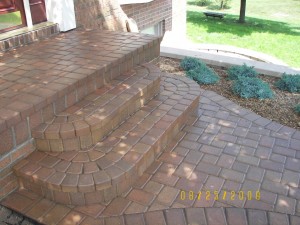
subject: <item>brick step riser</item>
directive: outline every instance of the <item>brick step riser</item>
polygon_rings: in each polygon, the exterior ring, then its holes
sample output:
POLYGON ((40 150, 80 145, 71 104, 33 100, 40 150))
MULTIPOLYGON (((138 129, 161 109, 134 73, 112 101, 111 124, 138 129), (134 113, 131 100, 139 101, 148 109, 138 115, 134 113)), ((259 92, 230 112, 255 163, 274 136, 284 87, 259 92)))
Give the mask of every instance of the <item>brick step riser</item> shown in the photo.
POLYGON ((116 197, 120 196, 128 191, 134 183, 154 161, 160 154, 162 151, 182 129, 191 114, 197 111, 199 101, 199 97, 188 106, 187 110, 180 115, 166 130, 156 142, 152 145, 150 150, 140 159, 132 169, 116 180, 113 180, 111 184, 107 184, 106 188, 103 184, 99 187, 95 186, 93 191, 85 192, 85 190, 73 192, 64 192, 52 186, 50 188, 41 182, 36 183, 31 176, 26 177, 22 176, 16 171, 15 171, 19 179, 20 186, 48 199, 61 204, 72 205, 86 205, 100 203, 104 203, 110 201, 116 197))
POLYGON ((91 147, 95 144, 101 140, 115 129, 128 118, 137 111, 159 93, 160 85, 160 78, 157 78, 152 84, 147 87, 146 93, 139 93, 124 104, 124 106, 108 118, 99 128, 91 129, 90 130, 87 135, 83 135, 81 136, 77 135, 73 138, 59 139, 47 139, 35 138, 36 148, 40 151, 54 152, 71 151, 77 151, 84 150, 91 147))

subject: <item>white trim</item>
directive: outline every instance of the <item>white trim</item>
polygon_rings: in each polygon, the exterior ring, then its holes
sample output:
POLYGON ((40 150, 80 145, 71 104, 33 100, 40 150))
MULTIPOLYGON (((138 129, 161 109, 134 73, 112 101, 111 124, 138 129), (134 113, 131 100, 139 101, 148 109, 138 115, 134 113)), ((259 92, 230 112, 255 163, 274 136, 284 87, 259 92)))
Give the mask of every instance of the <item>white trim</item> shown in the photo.
POLYGON ((27 25, 27 27, 31 28, 33 25, 32 20, 30 7, 29 2, 29 0, 23 0, 24 7, 26 19, 27 25))
POLYGON ((147 3, 152 1, 154 0, 119 0, 119 4, 122 5, 128 4, 132 4, 147 3))

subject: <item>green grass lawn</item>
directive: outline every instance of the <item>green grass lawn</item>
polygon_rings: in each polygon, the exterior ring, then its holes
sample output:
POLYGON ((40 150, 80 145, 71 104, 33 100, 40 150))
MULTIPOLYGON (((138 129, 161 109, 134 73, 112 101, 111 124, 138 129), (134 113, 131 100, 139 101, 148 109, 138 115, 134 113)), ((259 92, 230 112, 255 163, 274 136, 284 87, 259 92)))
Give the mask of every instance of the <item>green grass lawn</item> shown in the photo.
POLYGON ((211 10, 217 8, 213 5, 206 7, 200 7, 196 5, 194 0, 188 0, 187 25, 187 36, 193 41, 199 43, 232 45, 238 47, 245 48, 271 55, 294 67, 300 67, 300 1, 290 0, 281 1, 279 0, 266 0, 262 1, 256 0, 247 1, 246 24, 240 24, 237 22, 239 15, 239 8, 240 0, 232 0, 230 9, 222 10, 226 14, 225 18, 221 20, 217 18, 207 18, 203 15, 203 11, 221 11, 215 10, 211 10))

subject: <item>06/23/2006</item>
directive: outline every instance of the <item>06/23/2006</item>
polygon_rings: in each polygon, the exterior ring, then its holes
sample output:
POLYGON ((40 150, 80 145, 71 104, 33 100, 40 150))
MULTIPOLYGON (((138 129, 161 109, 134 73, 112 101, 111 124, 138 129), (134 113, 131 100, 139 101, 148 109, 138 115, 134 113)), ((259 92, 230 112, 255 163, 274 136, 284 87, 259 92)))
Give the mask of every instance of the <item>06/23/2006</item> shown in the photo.
POLYGON ((237 191, 239 192, 233 191, 228 191, 224 190, 218 191, 198 191, 200 192, 196 193, 193 191, 180 190, 180 199, 183 200, 198 200, 209 201, 213 199, 216 200, 227 200, 231 201, 238 200, 242 201, 245 200, 255 200, 259 201, 261 197, 260 192, 261 191, 237 191))

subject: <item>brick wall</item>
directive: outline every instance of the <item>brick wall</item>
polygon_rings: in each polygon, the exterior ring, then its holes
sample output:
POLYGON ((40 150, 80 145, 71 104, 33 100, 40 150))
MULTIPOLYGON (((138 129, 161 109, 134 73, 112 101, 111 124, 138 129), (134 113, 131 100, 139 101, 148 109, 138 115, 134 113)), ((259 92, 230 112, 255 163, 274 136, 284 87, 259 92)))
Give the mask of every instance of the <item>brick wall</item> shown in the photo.
POLYGON ((185 34, 186 28, 186 0, 155 0, 149 3, 139 4, 135 4, 123 5, 121 6, 124 11, 128 17, 132 17, 137 23, 140 30, 142 30, 151 26, 155 25, 160 22, 164 20, 164 31, 177 31, 185 34))
MULTIPOLYGON (((123 5, 121 6, 124 11, 127 15, 129 17, 133 18, 137 23, 140 30, 154 25, 160 22, 160 21, 164 21, 165 28, 165 32, 167 30, 171 30, 172 28, 172 0, 159 0, 155 0, 153 1, 148 3, 140 4, 135 4, 123 5)), ((180 0, 173 0, 174 1, 182 1, 180 0)))
MULTIPOLYGON (((148 3, 122 5, 121 7, 125 13, 136 21, 140 30, 153 26, 162 21, 164 22, 164 31, 175 29, 185 33, 186 9, 185 11, 186 0, 155 0, 148 3)), ((108 27, 107 22, 112 27, 122 28, 125 24, 114 24, 117 20, 121 18, 123 13, 118 6, 117 1, 97 0, 74 0, 75 9, 77 26, 79 27, 95 29, 97 28, 104 29, 108 27)))

